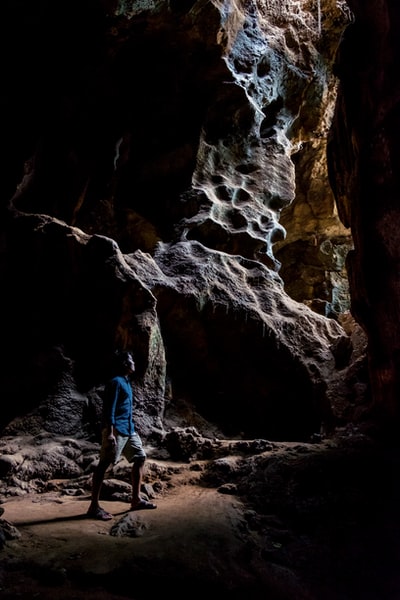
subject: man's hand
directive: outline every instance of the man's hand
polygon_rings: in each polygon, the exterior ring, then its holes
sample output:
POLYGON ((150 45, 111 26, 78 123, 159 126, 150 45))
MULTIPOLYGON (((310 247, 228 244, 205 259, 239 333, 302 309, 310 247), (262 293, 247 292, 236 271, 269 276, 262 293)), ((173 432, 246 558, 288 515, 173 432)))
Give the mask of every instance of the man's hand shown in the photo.
POLYGON ((116 446, 116 439, 114 434, 110 434, 108 437, 108 440, 109 442, 113 447, 116 446))

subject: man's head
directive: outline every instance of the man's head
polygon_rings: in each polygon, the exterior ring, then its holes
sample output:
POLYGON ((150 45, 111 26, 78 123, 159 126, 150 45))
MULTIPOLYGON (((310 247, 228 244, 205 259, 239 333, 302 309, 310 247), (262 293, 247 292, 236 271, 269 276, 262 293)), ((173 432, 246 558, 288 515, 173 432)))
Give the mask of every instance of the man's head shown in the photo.
POLYGON ((118 374, 127 375, 133 373, 135 370, 135 365, 132 354, 128 351, 115 351, 115 360, 114 364, 115 366, 115 370, 118 374))

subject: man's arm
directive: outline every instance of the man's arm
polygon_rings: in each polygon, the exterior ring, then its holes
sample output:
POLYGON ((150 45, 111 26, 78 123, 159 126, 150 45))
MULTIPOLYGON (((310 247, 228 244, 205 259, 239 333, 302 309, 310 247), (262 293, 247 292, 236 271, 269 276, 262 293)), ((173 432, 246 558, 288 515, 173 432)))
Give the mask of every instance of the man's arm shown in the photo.
POLYGON ((108 440, 114 445, 116 442, 115 434, 116 436, 115 423, 115 411, 118 398, 119 390, 119 385, 117 381, 113 380, 107 385, 105 396, 105 401, 103 414, 104 426, 106 427, 108 440))

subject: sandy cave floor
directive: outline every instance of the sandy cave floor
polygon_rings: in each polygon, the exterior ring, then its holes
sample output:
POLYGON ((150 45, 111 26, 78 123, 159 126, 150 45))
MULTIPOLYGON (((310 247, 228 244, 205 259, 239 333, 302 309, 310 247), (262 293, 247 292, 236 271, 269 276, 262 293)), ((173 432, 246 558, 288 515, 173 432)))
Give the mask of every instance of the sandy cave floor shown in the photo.
POLYGON ((87 518, 86 513, 89 503, 89 496, 71 497, 54 494, 36 495, 9 498, 2 505, 4 512, 2 517, 15 526, 21 534, 21 539, 8 541, 2 552, 2 569, 0 573, 0 598, 34 598, 50 600, 65 599, 110 600, 134 596, 134 584, 125 584, 129 590, 112 592, 114 573, 129 573, 131 560, 133 570, 140 570, 142 579, 141 588, 147 589, 147 597, 157 596, 152 575, 157 570, 156 580, 167 583, 172 579, 180 579, 183 587, 187 578, 203 578, 204 574, 211 579, 226 578, 230 570, 237 575, 232 576, 233 588, 235 576, 243 577, 236 562, 243 550, 240 529, 239 501, 233 496, 219 493, 215 490, 185 485, 156 500, 157 509, 131 513, 142 528, 140 537, 115 537, 110 534, 111 526, 128 514, 129 504, 121 502, 102 501, 101 505, 115 516, 111 521, 103 522, 87 518))
MULTIPOLYGON (((130 512, 128 502, 103 500, 101 506, 114 515, 111 521, 102 522, 87 518, 89 494, 77 496, 58 491, 3 498, 1 519, 17 528, 21 538, 6 541, 0 552, 0 600, 152 600, 169 595, 176 600, 203 600, 212 595, 231 600, 351 600, 400 600, 400 521, 398 514, 400 495, 400 452, 395 449, 382 449, 351 437, 347 445, 330 443, 316 445, 281 443, 266 452, 271 496, 275 498, 275 513, 260 516, 227 489, 202 486, 199 481, 204 464, 174 464, 172 482, 154 499, 158 509, 130 512), (132 521, 134 534, 118 537, 111 534, 112 528, 132 521), (282 517, 289 508, 296 519, 295 529, 282 517)), ((248 462, 248 483, 254 487, 256 478, 248 462)))

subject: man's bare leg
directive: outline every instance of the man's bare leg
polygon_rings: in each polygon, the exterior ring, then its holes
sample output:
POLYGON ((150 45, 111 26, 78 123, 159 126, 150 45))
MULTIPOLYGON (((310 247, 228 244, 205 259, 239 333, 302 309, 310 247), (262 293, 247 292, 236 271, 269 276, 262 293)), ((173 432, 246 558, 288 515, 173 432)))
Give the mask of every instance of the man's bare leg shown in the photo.
POLYGON ((145 460, 135 460, 132 466, 131 476, 132 490, 131 510, 154 509, 157 507, 154 503, 145 500, 141 498, 140 494, 143 477, 144 468, 145 460))
POLYGON ((112 515, 100 507, 99 502, 100 495, 101 489, 106 471, 111 462, 105 461, 100 461, 98 465, 93 474, 92 485, 91 503, 87 512, 87 516, 101 520, 110 520, 112 517, 112 515))

